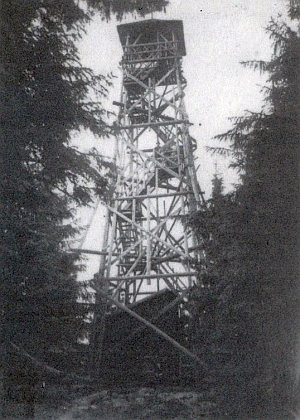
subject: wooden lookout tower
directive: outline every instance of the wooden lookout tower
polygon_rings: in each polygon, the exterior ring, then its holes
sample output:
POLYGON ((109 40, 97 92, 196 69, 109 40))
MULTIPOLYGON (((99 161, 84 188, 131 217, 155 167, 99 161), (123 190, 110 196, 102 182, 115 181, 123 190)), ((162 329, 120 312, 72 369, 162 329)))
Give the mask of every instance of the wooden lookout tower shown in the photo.
MULTIPOLYGON (((196 268, 201 260, 195 237, 185 224, 186 214, 196 210, 203 199, 197 180, 194 159, 194 154, 197 146, 195 140, 189 133, 190 124, 184 102, 186 82, 182 69, 182 58, 186 53, 182 21, 176 20, 150 20, 119 25, 118 32, 123 50, 122 66, 123 78, 120 101, 113 103, 119 107, 118 119, 114 126, 114 132, 116 140, 115 157, 118 170, 115 192, 112 200, 107 206, 106 226, 99 272, 95 278, 96 288, 98 292, 98 303, 102 303, 102 307, 97 316, 104 318, 103 299, 107 298, 109 302, 105 310, 108 315, 116 306, 129 307, 144 299, 165 289, 169 290, 177 296, 179 301, 188 289, 198 282, 196 268)), ((99 329, 97 334, 104 335, 99 329)), ((103 331, 104 323, 100 322, 103 331)))

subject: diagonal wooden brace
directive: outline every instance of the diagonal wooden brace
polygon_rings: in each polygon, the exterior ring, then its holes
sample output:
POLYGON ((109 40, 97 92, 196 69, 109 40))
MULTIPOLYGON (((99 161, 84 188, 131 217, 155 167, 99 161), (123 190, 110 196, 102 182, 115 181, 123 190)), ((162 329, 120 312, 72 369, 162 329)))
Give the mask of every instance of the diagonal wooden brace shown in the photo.
POLYGON ((106 293, 100 288, 96 288, 95 290, 116 306, 122 310, 126 312, 153 330, 159 335, 174 346, 179 351, 195 361, 202 364, 202 361, 198 357, 198 356, 191 352, 168 335, 150 322, 145 319, 138 314, 119 302, 114 299, 106 293))

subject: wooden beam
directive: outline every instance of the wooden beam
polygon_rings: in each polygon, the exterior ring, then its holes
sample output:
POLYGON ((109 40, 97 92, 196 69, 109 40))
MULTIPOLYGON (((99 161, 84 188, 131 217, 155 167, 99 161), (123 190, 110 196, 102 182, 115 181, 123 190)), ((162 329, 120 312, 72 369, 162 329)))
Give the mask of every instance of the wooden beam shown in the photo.
MULTIPOLYGON (((160 99, 167 104, 177 111, 181 111, 182 113, 186 114, 185 110, 184 110, 177 106, 160 94, 155 90, 156 85, 150 89, 147 85, 124 69, 124 74, 146 90, 147 91, 144 96, 146 96, 146 95, 148 91, 152 91, 153 92, 155 97, 160 99)), ((184 120, 184 122, 188 124, 188 125, 192 125, 188 120, 184 120)), ((183 95, 183 91, 178 94, 183 95)))
POLYGON ((128 277, 124 276, 118 276, 106 278, 105 280, 114 281, 134 280, 141 279, 154 279, 159 278, 178 277, 182 277, 195 276, 199 274, 196 272, 182 272, 180 273, 161 273, 145 275, 137 275, 128 277))
POLYGON ((184 192, 165 193, 158 194, 154 194, 146 195, 148 194, 133 196, 129 196, 117 198, 116 197, 115 201, 125 201, 137 199, 156 198, 171 197, 185 195, 191 194, 191 192, 190 191, 186 191, 184 192))
MULTIPOLYGON (((151 317, 149 321, 152 322, 158 319, 167 312, 184 299, 187 294, 191 291, 192 287, 190 287, 185 290, 176 298, 168 304, 161 309, 158 313, 151 317)), ((128 341, 146 328, 146 324, 140 326, 133 331, 126 337, 124 341, 128 341)))
MULTIPOLYGON (((163 57, 159 55, 159 51, 156 56, 152 58, 146 57, 142 59, 138 59, 130 60, 123 59, 121 63, 124 64, 140 63, 144 63, 145 61, 150 62, 155 61, 155 62, 159 60, 159 61, 173 59, 175 60, 175 58, 181 59, 183 57, 180 55, 176 54, 168 56, 163 57)), ((140 55, 150 53, 147 51, 145 51, 138 54, 140 55)), ((129 55, 133 55, 133 53, 127 53, 129 55)), ((139 53, 134 53, 136 55, 139 53)))
POLYGON ((61 376, 65 375, 63 372, 47 365, 39 360, 32 356, 23 349, 18 346, 14 343, 13 342, 9 342, 12 348, 22 356, 29 360, 35 366, 47 372, 57 376, 61 376))
POLYGON ((147 234, 151 236, 158 241, 163 244, 168 248, 172 250, 173 250, 173 252, 180 255, 186 259, 192 260, 192 258, 188 255, 177 249, 156 235, 151 232, 149 232, 144 228, 137 223, 134 222, 120 212, 116 210, 108 205, 106 205, 109 210, 115 213, 133 226, 134 226, 145 234, 147 234))
POLYGON ((120 309, 121 309, 129 314, 136 319, 144 324, 148 327, 153 330, 159 335, 174 346, 179 351, 195 361, 196 361, 201 364, 202 364, 201 360, 198 358, 199 357, 187 349, 167 334, 145 319, 124 305, 114 299, 110 296, 108 295, 100 289, 96 291, 104 296, 111 302, 120 309))
POLYGON ((172 121, 167 121, 153 122, 141 124, 137 124, 118 126, 118 125, 109 127, 114 131, 116 131, 123 130, 137 128, 146 128, 154 126, 164 126, 180 124, 194 125, 187 120, 174 120, 172 121))
POLYGON ((163 164, 154 157, 152 156, 148 156, 148 155, 144 153, 135 146, 128 141, 123 140, 126 144, 126 146, 141 156, 142 156, 147 160, 153 162, 155 165, 171 175, 172 177, 177 178, 181 183, 184 179, 184 181, 186 185, 192 188, 192 187, 184 177, 183 175, 181 176, 177 173, 170 169, 165 165, 163 164))
POLYGON ((64 372, 66 371, 59 370, 48 365, 34 357, 27 352, 22 348, 17 345, 14 342, 10 341, 7 343, 22 357, 23 357, 31 362, 40 372, 44 372, 55 376, 70 380, 71 381, 80 379, 81 381, 90 382, 90 378, 81 376, 74 373, 64 372))
MULTIPOLYGON (((162 222, 157 225, 153 231, 154 232, 155 232, 162 226, 171 218, 175 217, 176 215, 181 209, 177 209, 177 210, 168 215, 162 222)), ((112 261, 112 264, 114 264, 121 260, 122 258, 131 252, 131 246, 124 251, 116 255, 118 257, 112 261)), ((133 248, 139 245, 144 239, 144 237, 140 237, 142 238, 138 240, 133 244, 132 245, 133 248)))
MULTIPOLYGON (((99 251, 95 250, 82 249, 78 248, 70 248, 70 251, 74 252, 85 253, 83 254, 99 255, 101 256, 105 255, 109 255, 108 252, 99 251)), ((120 254, 111 254, 114 256, 118 256, 120 254)))

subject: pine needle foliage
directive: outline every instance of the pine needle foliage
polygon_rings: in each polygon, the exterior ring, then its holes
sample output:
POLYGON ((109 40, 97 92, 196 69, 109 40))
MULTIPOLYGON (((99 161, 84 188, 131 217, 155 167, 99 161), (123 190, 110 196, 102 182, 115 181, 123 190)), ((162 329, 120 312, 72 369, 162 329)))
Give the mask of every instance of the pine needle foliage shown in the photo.
POLYGON ((98 137, 108 137, 109 131, 106 121, 107 112, 102 103, 112 83, 110 76, 97 75, 92 70, 81 65, 76 43, 84 34, 85 24, 91 20, 94 13, 100 13, 103 19, 115 14, 119 20, 127 12, 143 15, 150 10, 160 10, 168 3, 163 0, 148 2, 130 0, 125 2, 88 0, 79 2, 74 0, 2 0, 0 7, 0 130, 0 182, 1 200, 0 204, 1 256, 0 266, 1 278, 0 288, 1 294, 2 334, 3 341, 15 341, 34 355, 42 356, 49 347, 68 348, 74 344, 80 332, 84 312, 78 310, 77 299, 81 292, 76 279, 81 266, 79 256, 67 252, 70 242, 79 232, 72 222, 78 206, 91 204, 95 196, 105 199, 110 195, 115 169, 114 164, 94 150, 84 154, 72 145, 73 134, 88 130, 98 137))
MULTIPOLYGON (((192 216, 191 220, 197 234, 203 242, 206 261, 202 274, 206 284, 214 284, 214 304, 210 312, 210 344, 202 349, 202 353, 206 353, 214 376, 221 412, 230 418, 273 419, 289 418, 289 413, 297 408, 299 388, 296 377, 299 336, 300 304, 299 277, 299 194, 300 72, 300 32, 280 20, 272 20, 267 30, 273 42, 274 49, 270 63, 252 62, 246 64, 254 68, 268 73, 269 79, 264 108, 261 113, 249 113, 233 121, 233 128, 216 138, 225 142, 231 153, 232 165, 240 173, 240 183, 232 194, 214 193, 207 208, 192 216)), ((299 21, 299 4, 292 1, 289 5, 289 16, 299 21)), ((202 334, 202 326, 199 320, 198 335, 202 334)))
POLYGON ((115 15, 118 20, 121 20, 125 14, 129 13, 138 15, 144 17, 148 14, 157 11, 165 11, 169 1, 165 0, 100 0, 87 0, 87 4, 92 8, 98 10, 104 18, 109 19, 111 15, 115 15))

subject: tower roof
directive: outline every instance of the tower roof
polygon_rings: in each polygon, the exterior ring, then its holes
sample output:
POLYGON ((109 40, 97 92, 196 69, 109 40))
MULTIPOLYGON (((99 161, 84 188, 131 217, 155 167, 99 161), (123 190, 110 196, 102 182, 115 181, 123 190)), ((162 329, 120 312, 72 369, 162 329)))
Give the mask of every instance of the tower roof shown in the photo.
POLYGON ((185 43, 184 39, 183 22, 180 20, 165 20, 151 19, 136 22, 118 25, 117 28, 120 40, 123 48, 126 44, 128 36, 130 41, 135 42, 139 36, 138 44, 144 44, 153 43, 157 42, 157 34, 159 33, 164 36, 169 40, 172 40, 172 34, 174 34, 175 38, 178 42, 178 51, 182 56, 186 55, 185 43))

